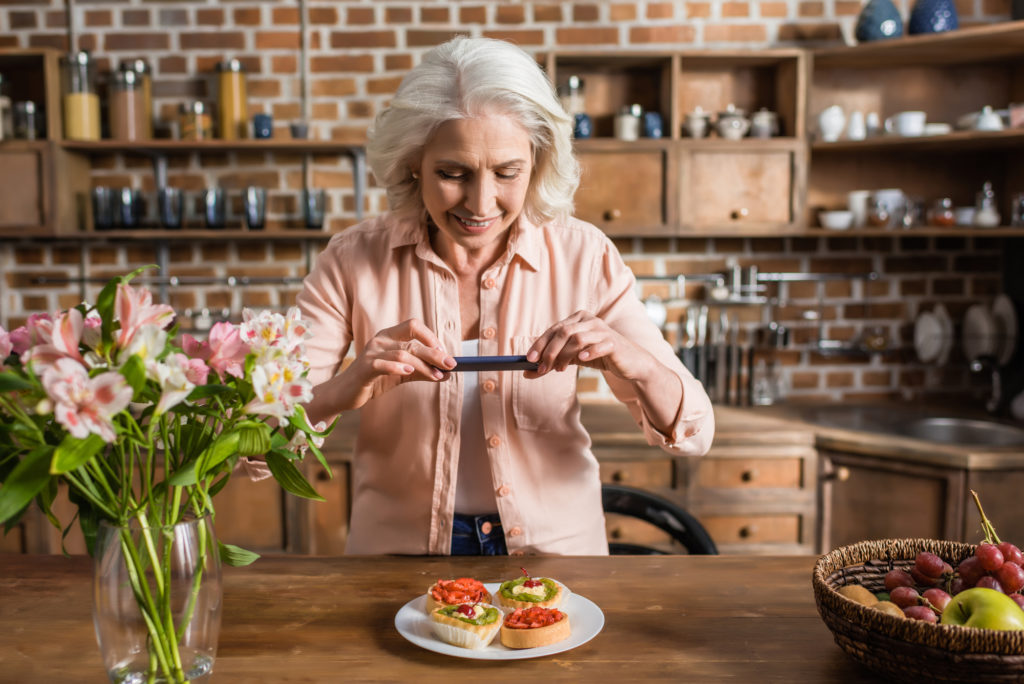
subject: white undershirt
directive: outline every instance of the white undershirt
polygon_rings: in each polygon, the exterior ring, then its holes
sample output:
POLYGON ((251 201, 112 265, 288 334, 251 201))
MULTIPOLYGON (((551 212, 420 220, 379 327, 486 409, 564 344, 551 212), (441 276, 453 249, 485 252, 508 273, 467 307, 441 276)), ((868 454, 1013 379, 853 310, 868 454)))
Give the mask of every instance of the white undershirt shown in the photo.
MULTIPOLYGON (((460 445, 456 483, 455 508, 456 513, 476 515, 497 512, 496 499, 484 435, 482 411, 480 398, 478 372, 466 372, 461 374, 463 381, 463 399, 460 428, 460 445)), ((479 340, 462 340, 461 347, 461 356, 478 356, 479 340)))

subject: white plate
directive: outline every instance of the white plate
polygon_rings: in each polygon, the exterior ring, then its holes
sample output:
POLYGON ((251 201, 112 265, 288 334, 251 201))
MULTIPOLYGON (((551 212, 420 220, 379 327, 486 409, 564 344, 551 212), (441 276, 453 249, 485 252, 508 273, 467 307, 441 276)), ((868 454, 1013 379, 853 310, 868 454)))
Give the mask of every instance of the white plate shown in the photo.
POLYGON ((1000 365, 1007 365, 1012 358, 1016 349, 1018 326, 1018 319, 1015 305, 1011 299, 1004 294, 1000 294, 995 299, 992 306, 992 313, 996 326, 998 337, 996 356, 1000 365))
POLYGON ((943 332, 942 324, 934 312, 926 311, 919 314, 915 322, 914 331, 914 347, 918 357, 923 363, 929 363, 937 360, 942 350, 943 342, 942 338, 943 332))
POLYGON ((994 318, 988 307, 982 304, 976 304, 969 307, 965 314, 962 335, 962 342, 965 355, 970 362, 985 356, 993 356, 996 351, 997 336, 996 325, 994 318))
POLYGON ((942 346, 935 363, 939 365, 944 365, 948 362, 950 354, 954 345, 954 324, 952 318, 942 303, 936 305, 934 312, 942 327, 942 346))
MULTIPOLYGON (((425 612, 426 595, 421 595, 405 604, 395 615, 395 625, 398 632, 410 642, 425 649, 439 653, 464 658, 488 660, 507 660, 526 659, 556 654, 573 649, 589 641, 601 631, 604 625, 604 615, 600 608, 590 600, 575 593, 569 593, 559 609, 566 613, 570 619, 571 633, 567 639, 547 646, 527 649, 508 649, 500 643, 500 634, 488 647, 481 649, 468 649, 449 644, 437 638, 432 631, 430 619, 425 612)), ((500 583, 485 583, 485 587, 493 594, 497 592, 500 583)))

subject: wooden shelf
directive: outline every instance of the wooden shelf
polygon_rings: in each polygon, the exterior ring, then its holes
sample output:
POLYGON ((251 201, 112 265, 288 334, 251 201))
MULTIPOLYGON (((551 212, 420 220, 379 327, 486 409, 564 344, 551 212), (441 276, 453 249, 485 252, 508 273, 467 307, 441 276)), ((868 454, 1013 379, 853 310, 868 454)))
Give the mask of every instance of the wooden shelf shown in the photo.
POLYGON ((104 154, 123 153, 145 155, 205 153, 248 152, 284 152, 306 154, 337 154, 356 155, 363 154, 364 150, 363 146, 320 140, 283 139, 229 141, 225 140, 151 140, 132 142, 113 140, 89 141, 65 141, 61 144, 65 149, 90 154, 104 154))
POLYGON ((327 241, 334 234, 321 230, 299 228, 289 229, 272 229, 257 231, 237 228, 223 229, 205 229, 199 228, 167 229, 153 228, 124 229, 97 231, 83 231, 46 236, 20 236, 9 233, 0 232, 0 240, 11 240, 21 237, 27 240, 37 239, 88 242, 111 241, 150 241, 159 240, 182 241, 217 241, 221 240, 242 241, 265 241, 310 240, 327 241))
POLYGON ((961 29, 951 32, 917 35, 896 39, 876 41, 855 46, 822 49, 813 53, 814 69, 834 68, 883 69, 906 66, 928 66, 977 63, 1000 60, 1021 60, 1024 56, 1024 21, 1013 21, 961 29))
POLYGON ((942 135, 914 137, 884 136, 857 141, 843 140, 833 142, 815 141, 811 147, 812 152, 857 152, 891 150, 953 152, 997 148, 1004 149, 1008 147, 1024 145, 1024 129, 1010 129, 1001 131, 957 131, 942 135))

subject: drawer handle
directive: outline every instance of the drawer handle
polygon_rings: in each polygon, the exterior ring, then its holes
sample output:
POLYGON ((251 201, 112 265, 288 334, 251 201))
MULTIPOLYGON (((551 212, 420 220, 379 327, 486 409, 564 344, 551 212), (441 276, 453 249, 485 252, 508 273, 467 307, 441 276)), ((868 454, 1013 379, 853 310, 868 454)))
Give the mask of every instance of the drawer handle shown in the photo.
POLYGON ((613 539, 621 539, 623 536, 623 531, 619 528, 612 528, 609 532, 609 536, 613 539))
POLYGON ((625 482, 628 478, 628 473, 624 471, 618 470, 613 472, 611 478, 614 482, 618 483, 625 482))
POLYGON ((839 466, 829 473, 827 473, 821 478, 824 480, 830 480, 842 482, 845 482, 849 480, 851 474, 849 468, 845 466, 839 466))
POLYGON ((742 472, 741 476, 741 480, 748 483, 753 481, 757 478, 758 472, 756 469, 750 469, 742 472))
POLYGON ((732 211, 730 215, 732 220, 736 220, 747 217, 749 214, 749 210, 744 207, 732 211))
POLYGON ((605 211, 603 215, 605 221, 612 221, 621 218, 621 210, 617 209, 611 209, 605 211))
POLYGON ((757 531, 757 526, 752 525, 741 527, 738 533, 739 537, 745 539, 752 537, 757 531))

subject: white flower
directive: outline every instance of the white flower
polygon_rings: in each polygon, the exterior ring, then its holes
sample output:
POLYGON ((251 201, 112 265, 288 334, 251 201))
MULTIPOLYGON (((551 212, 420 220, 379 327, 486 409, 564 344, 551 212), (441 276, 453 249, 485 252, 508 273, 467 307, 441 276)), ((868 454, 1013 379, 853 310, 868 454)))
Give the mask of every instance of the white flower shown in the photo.
POLYGON ((143 325, 136 331, 127 347, 122 350, 118 356, 118 362, 123 365, 131 356, 136 355, 141 358, 150 376, 156 378, 152 367, 165 348, 167 343, 168 333, 156 325, 143 325))
POLYGON ((290 360, 286 357, 277 357, 254 367, 251 380, 256 397, 243 408, 245 412, 251 414, 276 416, 282 418, 292 415, 297 404, 308 402, 312 399, 312 384, 302 375, 305 369, 301 364, 290 360))
POLYGON ((66 357, 58 360, 46 369, 41 379, 48 396, 52 403, 56 420, 65 427, 72 436, 83 439, 93 432, 109 443, 116 439, 112 421, 112 416, 124 409, 132 399, 133 391, 121 375, 115 372, 105 372, 91 379, 82 363, 66 357))

